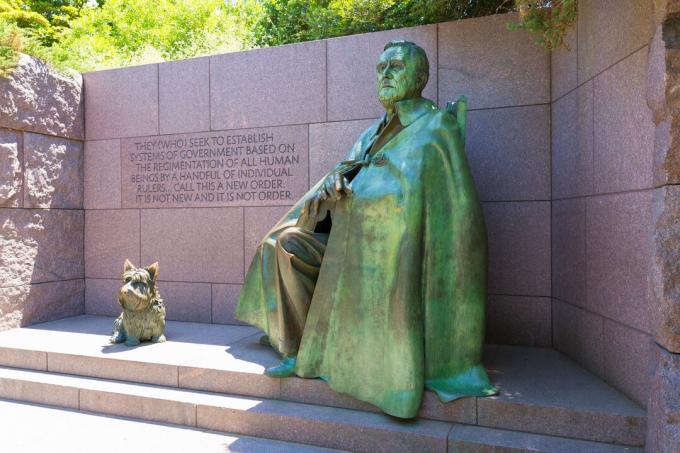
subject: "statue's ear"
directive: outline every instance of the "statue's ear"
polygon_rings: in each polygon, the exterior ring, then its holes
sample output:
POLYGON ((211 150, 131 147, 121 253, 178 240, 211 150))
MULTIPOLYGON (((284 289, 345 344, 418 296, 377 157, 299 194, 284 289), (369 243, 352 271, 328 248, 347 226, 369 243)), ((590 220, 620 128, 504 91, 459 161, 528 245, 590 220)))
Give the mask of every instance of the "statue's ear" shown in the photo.
POLYGON ((124 272, 127 272, 135 268, 135 266, 128 260, 130 259, 126 259, 124 265, 124 272))
POLYGON ((151 278, 154 283, 157 279, 158 271, 158 266, 159 268, 158 262, 154 262, 154 263, 147 267, 146 269, 149 273, 151 278))

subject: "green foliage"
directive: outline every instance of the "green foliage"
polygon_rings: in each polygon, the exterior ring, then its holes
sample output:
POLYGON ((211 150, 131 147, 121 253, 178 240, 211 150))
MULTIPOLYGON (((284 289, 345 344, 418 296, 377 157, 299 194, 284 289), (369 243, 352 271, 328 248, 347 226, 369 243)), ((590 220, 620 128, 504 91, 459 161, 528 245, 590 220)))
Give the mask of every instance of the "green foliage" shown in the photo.
POLYGON ((258 17, 259 3, 255 2, 226 3, 221 0, 157 0, 153 2, 146 0, 109 0, 99 7, 87 7, 80 10, 78 17, 69 21, 69 27, 55 44, 40 55, 59 67, 69 67, 83 71, 186 58, 213 53, 240 50, 247 46, 249 30, 258 17))
POLYGON ((416 0, 262 0, 263 14, 253 29, 253 44, 260 46, 270 46, 332 37, 433 23, 470 17, 474 17, 510 11, 512 5, 506 5, 508 0, 432 0, 428 1, 416 0))
POLYGON ((524 29, 537 35, 536 43, 541 45, 550 50, 563 46, 568 48, 564 42, 564 37, 568 28, 575 23, 577 16, 577 0, 515 0, 520 14, 520 22, 508 24, 510 29, 524 29))
POLYGON ((22 49, 21 32, 17 26, 10 23, 4 19, 0 19, 0 77, 7 77, 16 66, 18 59, 19 53, 22 49))

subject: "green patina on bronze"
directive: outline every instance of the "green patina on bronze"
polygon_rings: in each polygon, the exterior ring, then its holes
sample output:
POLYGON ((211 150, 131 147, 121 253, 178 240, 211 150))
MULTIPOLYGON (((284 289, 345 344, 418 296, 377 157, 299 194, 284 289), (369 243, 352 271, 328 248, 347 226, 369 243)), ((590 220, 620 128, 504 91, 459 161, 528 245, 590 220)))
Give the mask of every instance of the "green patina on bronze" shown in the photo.
POLYGON ((109 342, 114 343, 124 342, 128 346, 134 346, 139 345, 141 341, 162 342, 166 341, 164 334, 166 310, 157 287, 158 266, 157 262, 145 268, 136 268, 127 258, 124 264, 123 284, 118 294, 118 300, 123 310, 121 314, 114 322, 113 331, 109 342))
POLYGON ((266 370, 272 376, 322 377, 335 390, 376 405, 390 415, 407 418, 416 416, 425 387, 435 391, 443 402, 466 396, 484 396, 496 393, 482 364, 487 271, 487 241, 483 216, 464 151, 465 101, 440 111, 432 101, 420 97, 429 73, 425 51, 410 42, 396 41, 388 44, 377 65, 377 94, 387 113, 361 134, 345 159, 310 190, 264 238, 250 267, 236 310, 236 317, 266 331, 270 345, 284 356, 280 365, 266 370))

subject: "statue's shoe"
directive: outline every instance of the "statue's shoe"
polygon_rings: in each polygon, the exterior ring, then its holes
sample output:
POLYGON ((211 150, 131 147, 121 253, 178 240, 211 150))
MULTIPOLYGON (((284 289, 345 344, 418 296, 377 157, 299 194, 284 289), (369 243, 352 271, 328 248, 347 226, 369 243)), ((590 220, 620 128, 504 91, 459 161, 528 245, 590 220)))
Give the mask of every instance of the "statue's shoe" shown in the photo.
POLYGON ((267 368, 264 373, 266 375, 272 377, 280 378, 293 376, 296 363, 296 356, 285 356, 278 365, 271 367, 267 368))

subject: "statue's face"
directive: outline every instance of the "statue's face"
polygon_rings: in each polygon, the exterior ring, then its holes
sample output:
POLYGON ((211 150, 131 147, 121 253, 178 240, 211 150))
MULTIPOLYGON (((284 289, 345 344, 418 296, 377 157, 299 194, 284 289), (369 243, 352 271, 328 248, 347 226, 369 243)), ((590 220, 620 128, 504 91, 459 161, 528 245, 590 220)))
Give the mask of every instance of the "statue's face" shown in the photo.
POLYGON ((401 100, 419 96, 417 88, 418 82, 418 75, 414 63, 406 51, 402 47, 396 46, 389 48, 382 53, 377 65, 377 85, 378 97, 382 105, 387 109, 393 107, 395 103, 401 100))

